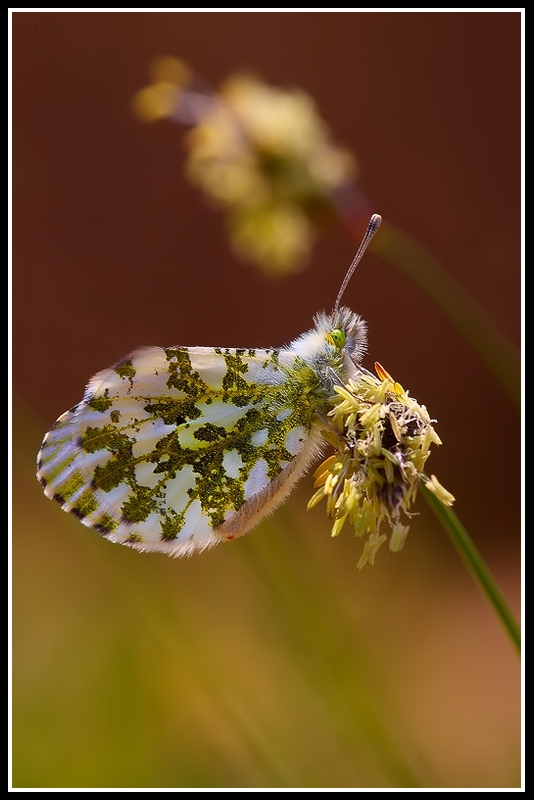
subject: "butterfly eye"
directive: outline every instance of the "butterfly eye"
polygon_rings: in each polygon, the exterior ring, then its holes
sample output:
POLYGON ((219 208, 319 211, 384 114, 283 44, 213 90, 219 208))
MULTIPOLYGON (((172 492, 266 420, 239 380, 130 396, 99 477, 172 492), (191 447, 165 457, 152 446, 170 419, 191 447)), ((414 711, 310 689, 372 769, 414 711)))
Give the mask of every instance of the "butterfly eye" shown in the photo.
POLYGON ((346 336, 345 332, 341 329, 333 329, 326 335, 326 340, 337 348, 343 347, 346 342, 346 336))

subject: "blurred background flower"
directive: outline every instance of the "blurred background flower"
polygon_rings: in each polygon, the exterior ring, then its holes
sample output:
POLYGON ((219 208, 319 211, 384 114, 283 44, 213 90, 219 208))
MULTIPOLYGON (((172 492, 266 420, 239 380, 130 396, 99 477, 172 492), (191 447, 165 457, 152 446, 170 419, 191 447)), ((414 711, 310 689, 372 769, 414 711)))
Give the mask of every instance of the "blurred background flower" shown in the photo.
POLYGON ((332 145, 326 124, 319 116, 312 98, 301 90, 287 90, 271 86, 253 76, 237 75, 226 80, 219 92, 198 89, 200 81, 183 61, 175 57, 162 57, 153 64, 154 83, 136 93, 133 99, 134 112, 143 120, 154 121, 166 117, 192 126, 186 138, 187 159, 186 170, 188 178, 227 212, 227 224, 231 242, 239 255, 257 264, 268 273, 283 274, 300 269, 307 263, 317 230, 336 216, 333 205, 335 194, 351 183, 357 172, 356 160, 348 150, 332 145))

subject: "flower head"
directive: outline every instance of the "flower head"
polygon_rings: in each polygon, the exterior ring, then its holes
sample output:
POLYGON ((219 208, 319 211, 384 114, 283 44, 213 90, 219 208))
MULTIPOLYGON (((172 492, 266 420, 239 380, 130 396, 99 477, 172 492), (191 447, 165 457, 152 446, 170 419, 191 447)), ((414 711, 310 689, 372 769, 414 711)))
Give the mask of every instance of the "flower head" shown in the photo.
MULTIPOLYGON (((402 550, 409 528, 402 519, 410 516, 410 509, 416 498, 419 483, 423 476, 431 445, 441 443, 425 407, 419 404, 377 363, 375 367, 378 377, 363 371, 356 380, 350 380, 346 386, 335 386, 335 395, 331 400, 330 427, 323 431, 324 438, 337 450, 315 472, 317 490, 308 504, 309 509, 325 498, 327 514, 333 521, 332 536, 337 536, 346 521, 351 524, 357 537, 367 537, 358 567, 373 563, 378 550, 388 537, 383 532, 384 523, 390 527, 389 550, 396 553, 402 550)), ((433 477, 425 485, 448 505, 452 504, 454 497, 433 477)))

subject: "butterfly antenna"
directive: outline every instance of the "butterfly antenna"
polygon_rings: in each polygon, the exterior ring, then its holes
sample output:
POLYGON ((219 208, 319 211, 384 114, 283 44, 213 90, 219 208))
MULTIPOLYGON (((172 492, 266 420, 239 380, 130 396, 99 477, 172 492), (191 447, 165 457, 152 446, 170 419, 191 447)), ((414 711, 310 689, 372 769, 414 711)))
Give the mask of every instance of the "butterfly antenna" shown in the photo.
POLYGON ((354 258, 349 268, 339 291, 334 307, 334 313, 338 310, 339 304, 343 294, 357 266, 364 254, 366 249, 374 235, 378 229, 382 221, 382 217, 378 214, 373 214, 371 217, 364 235, 354 258))

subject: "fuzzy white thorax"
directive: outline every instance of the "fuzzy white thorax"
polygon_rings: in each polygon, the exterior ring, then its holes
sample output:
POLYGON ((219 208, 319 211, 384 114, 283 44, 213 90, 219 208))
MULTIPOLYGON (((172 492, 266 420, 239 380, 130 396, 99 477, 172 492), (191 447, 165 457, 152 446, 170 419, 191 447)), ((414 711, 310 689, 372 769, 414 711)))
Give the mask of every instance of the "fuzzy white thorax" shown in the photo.
POLYGON ((325 372, 331 368, 340 370, 343 374, 339 376, 343 381, 355 375, 366 351, 367 341, 367 327, 365 321, 357 314, 347 307, 342 307, 330 314, 321 311, 314 317, 315 327, 295 339, 289 346, 288 350, 293 354, 301 358, 303 362, 319 373, 324 378, 325 372), (346 339, 341 347, 334 345, 329 337, 334 330, 344 331, 346 339))

